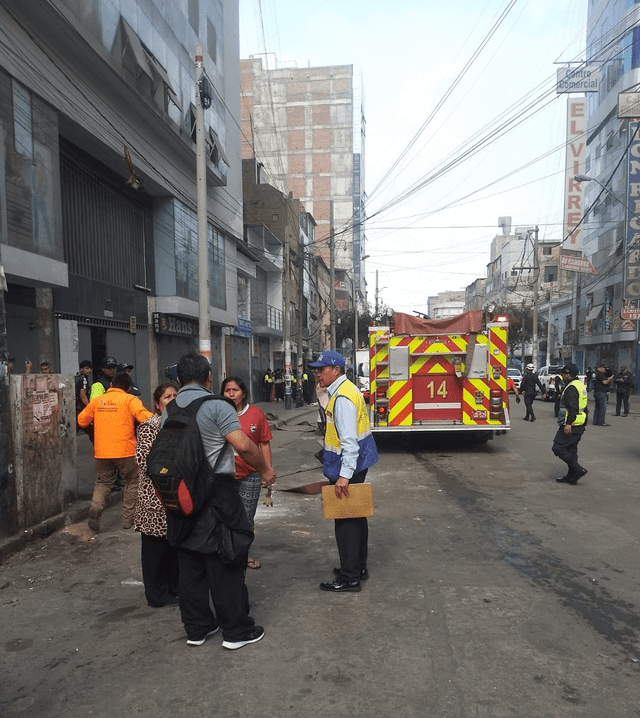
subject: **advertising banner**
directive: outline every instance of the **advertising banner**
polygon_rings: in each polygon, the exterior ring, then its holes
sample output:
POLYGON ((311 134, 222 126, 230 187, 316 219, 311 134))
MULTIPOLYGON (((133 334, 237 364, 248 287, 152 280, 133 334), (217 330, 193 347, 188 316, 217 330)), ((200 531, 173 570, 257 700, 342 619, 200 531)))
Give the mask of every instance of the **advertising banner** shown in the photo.
POLYGON ((583 189, 580 184, 574 180, 574 175, 584 173, 584 167, 586 156, 586 98, 568 98, 567 125, 567 140, 565 186, 564 233, 564 237, 568 237, 568 247, 577 250, 581 250, 583 234, 581 223, 585 207, 583 189))

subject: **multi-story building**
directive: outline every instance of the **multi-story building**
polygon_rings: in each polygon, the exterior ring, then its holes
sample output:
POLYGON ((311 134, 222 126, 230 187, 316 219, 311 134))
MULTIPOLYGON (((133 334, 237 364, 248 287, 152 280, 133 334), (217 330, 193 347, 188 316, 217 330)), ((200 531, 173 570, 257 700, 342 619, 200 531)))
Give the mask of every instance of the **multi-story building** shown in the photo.
POLYGON ((458 291, 447 291, 438 293, 438 295, 428 297, 428 313, 430 318, 434 320, 445 319, 459 315, 464 311, 465 305, 465 289, 458 291))
POLYGON ((639 179, 631 178, 637 155, 635 150, 626 157, 631 145, 638 141, 629 131, 629 120, 618 118, 618 95, 626 91, 636 92, 640 79, 640 4, 631 0, 615 0, 608 2, 590 2, 588 6, 587 55, 589 61, 600 65, 599 90, 587 95, 586 174, 606 186, 609 191, 604 190, 597 182, 584 182, 580 185, 585 194, 585 206, 591 209, 584 224, 584 255, 590 259, 597 273, 593 275, 579 275, 577 283, 577 305, 576 344, 584 358, 584 366, 594 367, 601 359, 613 368, 625 365, 638 372, 637 349, 638 345, 637 322, 626 320, 621 313, 625 302, 633 308, 640 308, 640 257, 632 245, 636 231, 630 224, 638 221, 631 215, 627 216, 625 205, 637 206, 627 189, 639 179))
POLYGON ((244 159, 243 164, 243 179, 245 230, 252 246, 260 250, 261 263, 258 268, 256 278, 249 285, 251 317, 254 336, 253 356, 257 361, 261 373, 270 368, 282 370, 304 364, 312 347, 310 343, 310 328, 319 295, 314 272, 315 221, 312 215, 306 211, 300 200, 286 195, 271 184, 263 166, 254 159, 244 159), (278 262, 267 256, 279 251, 278 262), (268 255, 263 249, 269 241, 272 247, 268 255), (263 246, 256 242, 256 238, 262 238, 263 246))
POLYGON ((365 205, 364 177, 365 173, 365 128, 361 77, 356 65, 299 68, 292 67, 267 68, 261 58, 241 60, 241 123, 243 131, 243 158, 255 157, 267 167, 276 187, 283 192, 301 200, 316 222, 315 251, 330 265, 331 219, 334 215, 334 268, 352 272, 355 288, 365 295, 364 273, 365 239, 364 229, 365 205))
MULTIPOLYGON (((216 383, 225 371, 225 334, 238 328, 238 277, 255 277, 257 260, 243 236, 239 87, 238 0, 155 0, 22 0, 18 2, 0 1, 0 123, 3 133, 0 167, 0 226, 1 260, 8 283, 6 302, 9 354, 16 357, 14 370, 20 371, 24 356, 51 361, 57 372, 76 373, 79 360, 92 359, 95 367, 106 354, 132 365, 145 401, 170 364, 186 351, 198 349, 198 278, 195 127, 196 102, 204 102, 207 151, 209 286, 213 375, 216 383), (207 80, 197 97, 194 68, 196 45, 203 47, 203 65, 207 80)), ((240 337, 249 353, 249 338, 240 337)), ((246 368, 247 358, 237 359, 246 368)))

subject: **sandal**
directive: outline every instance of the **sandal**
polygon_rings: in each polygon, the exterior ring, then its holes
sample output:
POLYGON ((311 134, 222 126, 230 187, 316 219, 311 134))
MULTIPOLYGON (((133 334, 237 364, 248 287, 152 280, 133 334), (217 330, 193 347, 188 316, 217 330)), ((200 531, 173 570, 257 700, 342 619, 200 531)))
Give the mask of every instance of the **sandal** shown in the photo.
POLYGON ((249 557, 247 561, 247 567, 250 569, 259 569, 261 568, 261 564, 256 560, 250 557, 249 557))

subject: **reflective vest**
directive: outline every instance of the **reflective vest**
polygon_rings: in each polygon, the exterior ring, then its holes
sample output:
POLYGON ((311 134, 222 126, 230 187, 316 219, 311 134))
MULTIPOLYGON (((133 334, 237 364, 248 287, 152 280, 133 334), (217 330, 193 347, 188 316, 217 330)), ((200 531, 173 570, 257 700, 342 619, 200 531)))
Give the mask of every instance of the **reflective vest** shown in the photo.
POLYGON ((341 463, 341 446, 339 437, 334 424, 334 406, 338 396, 347 397, 357 408, 357 440, 359 447, 359 454, 355 472, 359 472, 370 467, 378 461, 378 456, 375 442, 371 433, 368 413, 363 396, 354 384, 347 379, 340 384, 335 394, 330 398, 325 411, 326 417, 326 426, 324 450, 323 473, 330 481, 335 482, 340 477, 341 463))
MULTIPOLYGON (((586 418, 586 414, 584 410, 586 408, 588 396, 586 387, 579 379, 574 379, 567 384, 563 391, 562 396, 570 386, 574 386, 578 391, 579 403, 579 411, 574 422, 570 425, 575 426, 579 426, 584 425, 586 418)), ((568 411, 562 407, 564 414, 564 422, 566 425, 566 420, 568 413, 568 411)))

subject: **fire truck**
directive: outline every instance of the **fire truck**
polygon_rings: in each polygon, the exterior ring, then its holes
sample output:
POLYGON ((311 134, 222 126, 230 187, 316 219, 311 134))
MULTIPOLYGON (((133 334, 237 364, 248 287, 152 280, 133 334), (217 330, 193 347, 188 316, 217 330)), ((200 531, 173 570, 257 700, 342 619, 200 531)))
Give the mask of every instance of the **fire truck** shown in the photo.
POLYGON ((373 326, 369 328, 370 348, 370 413, 371 428, 373 433, 414 432, 471 432, 474 439, 483 441, 510 430, 506 371, 508 318, 500 316, 486 321, 483 311, 470 311, 456 317, 435 321, 399 313, 393 314, 390 326, 373 326))

